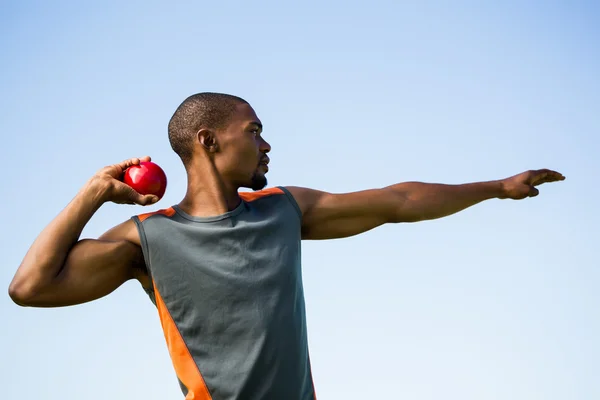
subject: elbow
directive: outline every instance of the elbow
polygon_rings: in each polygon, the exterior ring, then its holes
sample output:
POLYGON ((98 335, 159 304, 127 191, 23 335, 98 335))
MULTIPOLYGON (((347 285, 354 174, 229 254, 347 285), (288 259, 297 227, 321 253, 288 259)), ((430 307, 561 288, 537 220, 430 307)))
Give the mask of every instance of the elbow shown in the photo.
POLYGON ((409 182, 392 186, 385 188, 388 194, 387 198, 391 200, 386 208, 387 218, 387 222, 395 224, 402 223, 413 223, 421 221, 425 219, 418 207, 418 201, 415 201, 414 196, 407 188, 413 183, 409 182))
POLYGON ((8 291, 9 296, 14 303, 20 306, 25 307, 29 304, 33 295, 32 291, 24 287, 24 285, 14 280, 13 280, 9 286, 8 291))
POLYGON ((28 262, 24 261, 19 267, 8 288, 8 294, 11 300, 16 304, 23 307, 35 307, 39 304, 40 296, 46 292, 52 286, 55 281, 56 275, 46 272, 58 269, 44 259, 43 262, 37 262, 35 266, 28 262))
POLYGON ((423 207, 419 205, 417 201, 410 199, 405 198, 399 201, 393 209, 391 218, 393 223, 414 223, 424 221, 430 219, 430 217, 427 212, 423 207))
POLYGON ((22 279, 15 278, 10 284, 8 290, 8 294, 12 301, 17 305, 23 307, 29 307, 34 306, 36 298, 39 292, 39 288, 34 285, 30 281, 22 279))
POLYGON ((427 219, 425 215, 414 208, 406 205, 395 207, 392 213, 390 218, 390 222, 395 223, 413 223, 423 221, 427 219))
POLYGON ((389 222, 394 223, 414 223, 426 220, 427 219, 416 215, 412 215, 400 214, 399 215, 395 215, 391 221, 389 222))
POLYGON ((8 288, 8 294, 11 300, 16 304, 23 307, 37 307, 47 296, 48 291, 53 290, 58 277, 64 265, 58 264, 59 260, 54 257, 34 254, 26 256, 19 266, 8 288))

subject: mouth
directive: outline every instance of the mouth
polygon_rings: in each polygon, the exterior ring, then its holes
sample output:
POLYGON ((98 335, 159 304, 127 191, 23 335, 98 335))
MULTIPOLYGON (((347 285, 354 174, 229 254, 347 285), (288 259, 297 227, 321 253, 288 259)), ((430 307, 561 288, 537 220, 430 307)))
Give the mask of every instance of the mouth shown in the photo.
POLYGON ((259 163, 259 168, 262 166, 266 173, 269 169, 268 165, 269 161, 270 161, 268 157, 267 158, 263 158, 259 163))

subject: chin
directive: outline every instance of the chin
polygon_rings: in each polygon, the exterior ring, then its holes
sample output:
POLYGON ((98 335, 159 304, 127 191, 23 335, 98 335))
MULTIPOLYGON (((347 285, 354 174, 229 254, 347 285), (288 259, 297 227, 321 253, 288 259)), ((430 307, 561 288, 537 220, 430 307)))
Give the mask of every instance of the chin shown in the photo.
POLYGON ((261 174, 254 174, 252 178, 250 183, 249 188, 255 191, 261 190, 265 188, 267 185, 267 179, 265 175, 261 174))

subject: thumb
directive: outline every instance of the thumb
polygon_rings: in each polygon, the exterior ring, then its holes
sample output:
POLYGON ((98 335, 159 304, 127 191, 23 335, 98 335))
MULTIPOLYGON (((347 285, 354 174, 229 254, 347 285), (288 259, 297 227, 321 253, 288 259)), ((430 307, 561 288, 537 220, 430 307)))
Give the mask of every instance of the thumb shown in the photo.
POLYGON ((144 206, 153 204, 157 202, 158 202, 159 198, 155 195, 145 195, 137 194, 135 202, 140 205, 144 206))
POLYGON ((124 185, 126 188, 126 195, 130 202, 136 204, 144 206, 156 203, 159 200, 157 196, 148 194, 146 195, 140 193, 128 185, 124 185))
POLYGON ((539 194, 539 190, 533 186, 530 186, 529 188, 529 192, 528 196, 530 197, 534 197, 538 195, 539 194))

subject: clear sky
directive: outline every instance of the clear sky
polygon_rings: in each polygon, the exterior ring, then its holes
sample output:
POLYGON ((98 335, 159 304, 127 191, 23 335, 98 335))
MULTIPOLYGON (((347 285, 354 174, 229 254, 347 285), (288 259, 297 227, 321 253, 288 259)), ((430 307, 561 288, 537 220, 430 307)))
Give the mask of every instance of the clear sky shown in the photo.
MULTIPOLYGON (((404 181, 459 183, 503 178, 531 168, 553 168, 568 176, 566 181, 542 187, 538 198, 521 201, 491 200, 448 218, 414 224, 386 226, 349 239, 303 243, 303 270, 314 378, 319 399, 591 400, 600 398, 600 301, 598 179, 600 168, 600 7, 592 1, 412 2, 373 0, 287 3, 234 1, 188 2, 127 1, 83 2, 4 1, 0 3, 0 125, 3 172, 0 230, 2 250, 1 285, 0 400, 19 400, 40 395, 46 400, 173 399, 181 398, 156 311, 138 283, 129 282, 104 299, 83 305, 54 309, 19 308, 7 296, 8 284, 31 242, 98 168, 134 156, 151 155, 165 170, 170 181, 165 197, 152 210, 178 203, 185 191, 185 172, 167 140, 167 121, 184 97, 202 90, 233 93, 251 102, 265 126, 264 137, 272 144, 269 184, 306 186, 337 192, 379 187, 404 181)), ((106 204, 86 227, 83 237, 94 237, 146 208, 106 204)))

